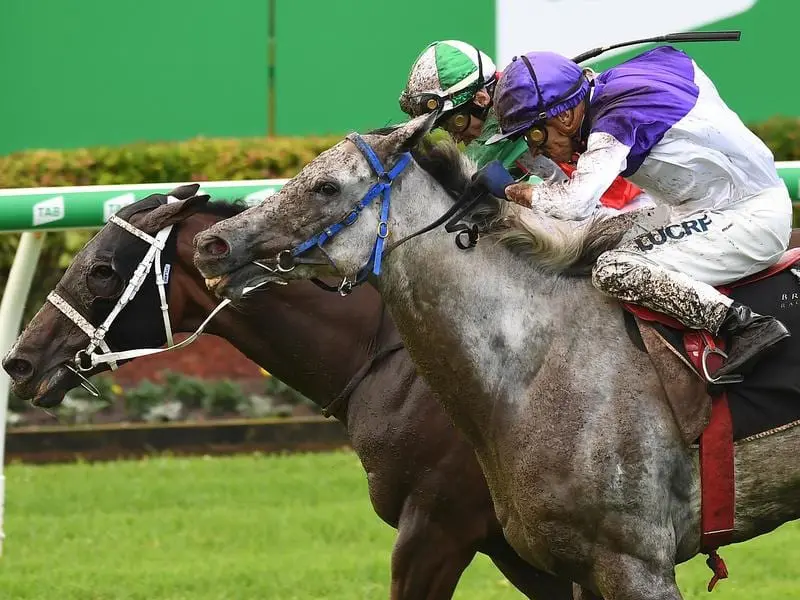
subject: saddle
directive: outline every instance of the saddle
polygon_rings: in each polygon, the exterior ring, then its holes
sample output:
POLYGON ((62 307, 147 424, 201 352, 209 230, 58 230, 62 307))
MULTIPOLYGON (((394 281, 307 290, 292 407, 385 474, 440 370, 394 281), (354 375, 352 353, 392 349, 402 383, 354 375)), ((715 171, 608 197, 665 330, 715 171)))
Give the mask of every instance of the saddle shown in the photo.
POLYGON ((709 555, 708 564, 714 575, 708 587, 710 592, 718 580, 727 577, 727 569, 716 551, 719 546, 729 543, 733 535, 735 503, 734 443, 766 435, 800 423, 800 279, 800 248, 792 248, 773 266, 752 276, 717 289, 722 293, 762 314, 779 318, 794 335, 780 342, 738 382, 714 382, 714 373, 722 363, 727 340, 702 331, 688 329, 671 317, 636 305, 624 303, 628 332, 635 345, 648 353, 661 381, 677 424, 687 445, 698 444, 700 454, 702 551, 709 555))

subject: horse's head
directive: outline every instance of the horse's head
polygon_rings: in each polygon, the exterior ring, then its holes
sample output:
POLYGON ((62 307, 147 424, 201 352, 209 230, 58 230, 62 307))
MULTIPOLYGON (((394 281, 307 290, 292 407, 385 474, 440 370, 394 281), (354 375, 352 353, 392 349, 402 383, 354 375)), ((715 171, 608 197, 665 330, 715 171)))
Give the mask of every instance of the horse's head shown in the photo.
POLYGON ((386 134, 351 135, 313 160, 277 193, 258 205, 232 218, 220 222, 195 237, 195 264, 217 292, 237 300, 250 288, 274 279, 294 279, 336 274, 350 282, 362 279, 369 272, 379 272, 382 253, 392 232, 389 211, 390 196, 409 184, 410 172, 418 168, 408 152, 417 145, 433 124, 433 116, 428 115, 410 121, 386 134), (255 261, 263 270, 256 276, 251 265, 255 261))
POLYGON ((172 233, 172 227, 203 207, 210 197, 196 195, 199 185, 177 187, 169 195, 155 194, 122 209, 105 225, 75 257, 47 301, 19 337, 3 361, 3 367, 12 379, 12 390, 18 397, 31 400, 34 405, 48 407, 58 405, 67 391, 87 380, 80 373, 91 375, 116 366, 116 360, 96 362, 96 352, 118 351, 133 348, 156 348, 171 340, 169 322, 161 317, 162 295, 166 298, 170 267, 176 255, 176 234, 172 233), (157 285, 156 271, 161 272, 163 285, 157 285))

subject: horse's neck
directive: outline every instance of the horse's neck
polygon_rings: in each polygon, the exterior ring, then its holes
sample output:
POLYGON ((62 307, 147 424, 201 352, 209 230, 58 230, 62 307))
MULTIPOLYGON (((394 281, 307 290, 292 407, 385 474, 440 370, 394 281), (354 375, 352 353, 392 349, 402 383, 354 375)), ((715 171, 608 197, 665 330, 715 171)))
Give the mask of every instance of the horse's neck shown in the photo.
MULTIPOLYGON (((494 419, 530 409, 528 391, 543 365, 550 363, 557 354, 568 351, 580 334, 572 319, 589 319, 593 310, 602 315, 601 301, 586 280, 568 280, 538 271, 531 261, 514 256, 491 239, 482 240, 475 249, 464 251, 457 249, 452 236, 439 229, 398 247, 386 260, 384 274, 378 283, 411 355, 422 374, 438 394, 450 416, 476 447, 483 445, 487 427, 494 419)), ((451 201, 444 193, 431 194, 429 190, 403 190, 411 194, 421 192, 424 196, 405 196, 395 207, 396 236, 401 237, 432 221, 446 210, 451 201)))
MULTIPOLYGON (((256 294, 239 309, 227 308, 217 315, 206 328, 207 332, 224 338, 250 359, 321 406, 326 405, 342 391, 351 378, 366 361, 372 348, 380 329, 380 320, 384 317, 379 298, 375 291, 365 287, 344 300, 335 294, 327 293, 308 282, 297 282, 287 286, 275 286, 256 294)), ((179 244, 180 278, 172 280, 181 284, 183 301, 182 318, 176 329, 183 331, 193 331, 218 302, 207 290, 201 277, 191 263, 191 244, 179 244)), ((190 240, 201 227, 194 231, 189 228, 180 237, 190 240)))

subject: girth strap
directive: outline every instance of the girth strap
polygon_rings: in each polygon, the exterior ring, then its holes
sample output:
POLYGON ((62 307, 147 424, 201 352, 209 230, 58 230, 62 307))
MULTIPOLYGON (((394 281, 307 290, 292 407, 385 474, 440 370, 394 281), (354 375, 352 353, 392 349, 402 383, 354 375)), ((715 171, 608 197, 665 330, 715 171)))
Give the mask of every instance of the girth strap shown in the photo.
POLYGON ((377 352, 368 359, 362 367, 356 372, 342 391, 330 402, 322 408, 322 414, 326 417, 330 417, 342 403, 346 402, 356 388, 363 380, 377 363, 395 352, 404 348, 403 342, 397 342, 377 352))

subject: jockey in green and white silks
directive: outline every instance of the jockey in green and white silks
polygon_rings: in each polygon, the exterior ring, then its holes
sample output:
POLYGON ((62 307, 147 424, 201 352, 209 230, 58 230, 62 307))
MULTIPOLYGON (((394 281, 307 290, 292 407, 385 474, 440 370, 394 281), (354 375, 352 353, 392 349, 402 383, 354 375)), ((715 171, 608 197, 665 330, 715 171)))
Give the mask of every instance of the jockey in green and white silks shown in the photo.
MULTIPOLYGON (((466 143, 465 153, 480 167, 497 159, 518 179, 528 173, 527 181, 534 184, 542 180, 556 183, 568 181, 567 169, 573 170, 566 162, 556 163, 542 155, 534 156, 523 139, 510 140, 489 146, 484 143, 500 130, 492 105, 494 89, 500 74, 491 58, 470 44, 455 40, 433 42, 428 45, 413 63, 406 86, 399 98, 400 108, 412 118, 437 110, 442 111, 436 125, 446 130, 457 140, 466 143)), ((601 201, 609 210, 631 210, 651 205, 649 198, 636 186, 618 178, 602 196, 601 201)))
POLYGON ((413 63, 406 86, 399 98, 400 109, 413 118, 436 110, 442 111, 436 125, 451 133, 453 138, 466 144, 465 153, 480 166, 497 159, 517 177, 527 172, 546 180, 564 181, 567 177, 553 162, 543 157, 536 159, 530 154, 524 140, 516 140, 490 147, 485 145, 486 139, 500 131, 492 107, 492 95, 499 74, 492 59, 472 45, 454 39, 430 43, 413 63))
POLYGON ((495 87, 494 102, 502 132, 487 143, 524 139, 534 153, 543 154, 557 161, 579 150, 576 171, 568 183, 532 185, 516 184, 499 190, 509 199, 555 218, 571 220, 589 218, 599 206, 600 196, 620 174, 647 191, 665 218, 642 214, 639 236, 600 256, 592 274, 595 286, 611 296, 666 313, 688 327, 731 336, 728 357, 715 376, 740 374, 763 356, 763 352, 790 334, 781 322, 771 316, 761 316, 714 289, 753 274, 776 263, 788 247, 793 213, 788 191, 777 172, 772 153, 724 103, 710 79, 689 56, 671 47, 662 45, 595 76, 567 58, 551 52, 531 52, 512 61, 495 87))

